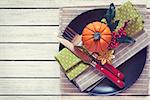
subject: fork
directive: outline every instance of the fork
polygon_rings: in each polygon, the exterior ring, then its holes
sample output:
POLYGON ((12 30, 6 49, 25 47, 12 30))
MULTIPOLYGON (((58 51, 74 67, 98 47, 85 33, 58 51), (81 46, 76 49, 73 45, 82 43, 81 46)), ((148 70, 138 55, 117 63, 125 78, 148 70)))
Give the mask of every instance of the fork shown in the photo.
POLYGON ((81 46, 82 44, 82 35, 80 35, 71 28, 69 26, 67 27, 66 28, 64 32, 63 37, 71 42, 76 46, 81 46))

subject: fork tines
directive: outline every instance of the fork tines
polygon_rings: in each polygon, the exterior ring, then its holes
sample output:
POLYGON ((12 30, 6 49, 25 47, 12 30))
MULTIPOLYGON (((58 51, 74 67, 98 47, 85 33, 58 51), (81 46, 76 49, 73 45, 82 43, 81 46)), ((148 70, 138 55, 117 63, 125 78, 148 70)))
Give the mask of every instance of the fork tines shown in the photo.
POLYGON ((74 38, 78 33, 76 32, 68 26, 68 28, 67 26, 62 36, 66 39, 70 41, 72 41, 74 38))

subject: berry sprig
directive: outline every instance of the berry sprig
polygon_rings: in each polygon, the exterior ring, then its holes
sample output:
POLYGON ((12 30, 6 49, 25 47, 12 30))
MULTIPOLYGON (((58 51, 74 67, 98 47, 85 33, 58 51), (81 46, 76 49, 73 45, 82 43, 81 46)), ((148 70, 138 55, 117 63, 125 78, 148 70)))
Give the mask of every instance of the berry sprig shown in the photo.
POLYGON ((117 41, 117 38, 120 37, 116 32, 112 32, 112 37, 113 35, 111 42, 109 46, 109 49, 112 49, 118 47, 120 43, 117 41))
POLYGON ((112 36, 112 40, 109 46, 109 49, 112 49, 118 47, 120 43, 133 43, 136 41, 130 37, 128 37, 126 32, 125 29, 127 27, 129 20, 125 22, 123 27, 120 28, 117 32, 113 31, 112 34, 113 38, 112 36))

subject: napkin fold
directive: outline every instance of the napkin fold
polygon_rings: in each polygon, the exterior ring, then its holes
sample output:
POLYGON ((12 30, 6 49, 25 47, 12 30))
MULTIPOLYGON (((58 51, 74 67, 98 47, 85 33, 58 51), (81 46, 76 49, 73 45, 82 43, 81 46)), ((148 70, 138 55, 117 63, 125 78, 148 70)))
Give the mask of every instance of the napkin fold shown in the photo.
POLYGON ((55 57, 58 62, 59 62, 67 77, 71 80, 72 80, 82 73, 84 71, 90 66, 86 64, 81 61, 81 59, 74 55, 71 51, 66 48, 65 48, 61 50, 55 57))
POLYGON ((129 1, 125 3, 116 9, 116 11, 115 20, 119 20, 119 23, 116 30, 117 30, 123 26, 125 21, 130 20, 130 22, 126 29, 125 29, 127 33, 128 36, 134 36, 140 31, 144 28, 143 18, 142 17, 138 10, 134 7, 130 1, 129 1))

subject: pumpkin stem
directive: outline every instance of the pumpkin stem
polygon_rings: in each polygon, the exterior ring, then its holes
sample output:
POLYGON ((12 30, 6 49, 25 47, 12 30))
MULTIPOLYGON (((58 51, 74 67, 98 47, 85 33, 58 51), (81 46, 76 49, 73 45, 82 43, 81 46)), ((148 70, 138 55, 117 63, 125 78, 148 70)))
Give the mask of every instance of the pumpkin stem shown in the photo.
POLYGON ((101 34, 100 36, 100 32, 95 32, 94 34, 94 38, 95 42, 96 40, 100 40, 101 34))

